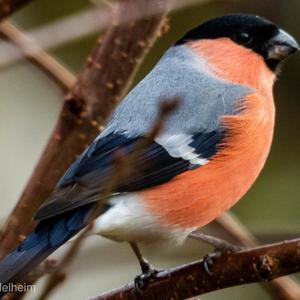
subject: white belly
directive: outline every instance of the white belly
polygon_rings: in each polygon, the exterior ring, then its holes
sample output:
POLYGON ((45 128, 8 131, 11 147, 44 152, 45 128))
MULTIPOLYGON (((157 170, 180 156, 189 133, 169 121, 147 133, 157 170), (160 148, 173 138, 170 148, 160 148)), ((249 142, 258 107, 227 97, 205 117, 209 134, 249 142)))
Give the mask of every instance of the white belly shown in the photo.
POLYGON ((117 241, 132 241, 148 243, 159 241, 167 241, 178 244, 183 243, 189 233, 197 228, 192 228, 188 230, 172 226, 161 225, 156 217, 150 214, 144 206, 142 200, 138 194, 134 193, 129 193, 115 196, 108 202, 111 206, 107 211, 96 219, 95 224, 95 233, 117 241))

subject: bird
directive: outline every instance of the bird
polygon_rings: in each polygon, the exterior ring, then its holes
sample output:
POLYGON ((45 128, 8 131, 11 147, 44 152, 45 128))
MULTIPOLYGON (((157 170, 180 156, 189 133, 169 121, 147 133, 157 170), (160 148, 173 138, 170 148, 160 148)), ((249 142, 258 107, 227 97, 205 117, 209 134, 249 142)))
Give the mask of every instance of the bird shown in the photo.
POLYGON ((245 195, 260 174, 270 151, 274 132, 275 112, 273 88, 284 60, 299 49, 296 39, 271 21, 256 15, 239 13, 217 17, 201 24, 188 32, 168 49, 149 73, 125 97, 118 106, 102 132, 74 162, 59 181, 48 200, 40 207, 34 218, 38 223, 33 232, 14 250, 0 261, 0 284, 19 282, 35 267, 53 252, 87 226, 101 198, 105 201, 95 217, 94 229, 97 234, 115 241, 129 242, 139 260, 143 275, 153 275, 153 269, 140 252, 138 244, 165 241, 175 244, 182 244, 192 232, 208 224, 230 208, 245 195), (121 177, 107 197, 102 196, 108 192, 105 186, 114 172, 116 165, 116 157, 121 156, 126 159, 147 137, 159 116, 162 103, 171 98, 181 99, 178 106, 167 115, 160 131, 137 152, 133 164, 133 170, 127 176, 121 177))

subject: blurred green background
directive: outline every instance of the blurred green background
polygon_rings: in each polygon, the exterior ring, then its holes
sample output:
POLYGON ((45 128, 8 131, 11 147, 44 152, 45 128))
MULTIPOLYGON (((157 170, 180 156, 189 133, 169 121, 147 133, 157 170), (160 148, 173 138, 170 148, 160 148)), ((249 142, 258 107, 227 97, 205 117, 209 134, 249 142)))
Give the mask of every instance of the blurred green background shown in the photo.
MULTIPOLYGON (((285 237, 299 236, 300 232, 300 138, 300 53, 288 60, 275 88, 277 115, 276 132, 271 154, 263 172, 247 196, 232 209, 247 226, 263 240, 279 240, 285 237)), ((26 61, 22 60, 16 64, 0 69, 0 139, 1 143, 0 154, 0 180, 1 202, 0 221, 4 222, 5 218, 18 198, 53 128, 63 100, 62 92, 44 73, 26 61)), ((126 244, 113 243, 103 238, 89 237, 81 253, 71 269, 68 281, 50 299, 84 299, 120 285, 132 280, 139 270, 133 254, 126 244)), ((276 22, 300 40, 300 0, 242 0, 240 1, 211 1, 194 5, 176 12, 171 15, 169 32, 160 39, 148 55, 136 78, 136 82, 147 73, 168 47, 184 33, 194 26, 212 17, 233 12, 243 12, 260 14, 276 22)), ((94 6, 91 2, 80 0, 35 0, 11 19, 25 30, 32 30, 69 15, 94 6)), ((172 266, 199 258, 210 249, 199 243, 189 241, 182 248, 174 249, 146 248, 145 252, 152 263, 159 268, 172 266)), ((83 67, 85 60, 99 33, 86 36, 53 49, 49 52, 73 72, 78 73, 83 67)), ((254 284, 221 291, 203 296, 205 300, 221 299, 228 300, 273 299, 258 285, 254 284)), ((51 35, 47 38, 55 40, 55 36, 51 35)), ((53 256, 60 255, 64 248, 53 256)), ((35 294, 28 297, 34 299, 35 294)), ((41 288, 39 284, 37 291, 41 288)))

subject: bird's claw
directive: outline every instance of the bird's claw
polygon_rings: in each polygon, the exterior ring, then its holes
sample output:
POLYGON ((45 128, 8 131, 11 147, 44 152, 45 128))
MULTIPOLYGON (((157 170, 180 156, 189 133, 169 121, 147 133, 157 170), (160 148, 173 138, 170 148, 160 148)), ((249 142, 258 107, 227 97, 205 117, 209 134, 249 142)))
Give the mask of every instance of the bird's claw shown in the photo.
POLYGON ((156 279, 158 273, 161 272, 153 268, 149 268, 148 270, 137 276, 135 278, 134 282, 136 291, 139 292, 144 291, 148 286, 150 282, 156 279))
POLYGON ((216 258, 220 257, 223 253, 219 251, 215 251, 206 255, 203 259, 203 265, 205 270, 208 275, 212 276, 213 274, 213 272, 211 270, 212 267, 214 262, 214 258, 216 258))
POLYGON ((241 250, 243 248, 235 245, 228 244, 226 247, 222 247, 221 249, 216 248, 213 252, 207 254, 203 259, 203 265, 205 270, 208 275, 212 276, 213 274, 212 270, 211 269, 214 263, 214 259, 216 259, 220 257, 225 254, 234 253, 235 253, 241 250))

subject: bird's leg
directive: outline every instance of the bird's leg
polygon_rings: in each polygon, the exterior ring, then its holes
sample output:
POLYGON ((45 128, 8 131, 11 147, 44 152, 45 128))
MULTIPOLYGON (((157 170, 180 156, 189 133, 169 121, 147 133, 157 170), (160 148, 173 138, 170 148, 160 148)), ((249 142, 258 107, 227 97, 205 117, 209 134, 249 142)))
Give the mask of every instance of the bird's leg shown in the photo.
POLYGON ((152 267, 149 263, 143 256, 136 242, 130 242, 130 245, 134 252, 139 262, 142 272, 142 274, 138 275, 135 279, 135 287, 137 291, 145 290, 151 280, 151 279, 155 279, 156 275, 157 275, 158 271, 152 267))
POLYGON ((136 242, 130 242, 130 245, 136 256, 139 262, 142 272, 142 273, 146 273, 147 272, 151 269, 151 265, 149 263, 146 259, 142 254, 136 242))
POLYGON ((193 232, 188 236, 196 240, 199 240, 203 242, 211 245, 214 247, 214 251, 206 255, 203 259, 204 268, 209 275, 213 275, 212 274, 211 268, 213 264, 213 259, 219 257, 223 254, 229 252, 233 253, 238 251, 241 250, 241 247, 232 244, 225 240, 212 236, 197 232, 193 232))
POLYGON ((225 252, 229 251, 231 252, 235 252, 242 249, 241 248, 241 247, 234 245, 223 239, 212 236, 197 232, 192 232, 189 236, 189 237, 203 242, 212 245, 215 249, 216 251, 225 252))

